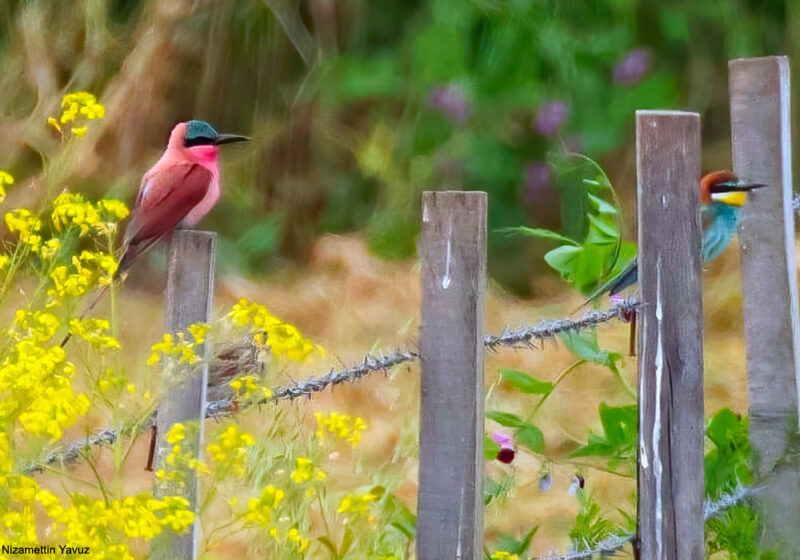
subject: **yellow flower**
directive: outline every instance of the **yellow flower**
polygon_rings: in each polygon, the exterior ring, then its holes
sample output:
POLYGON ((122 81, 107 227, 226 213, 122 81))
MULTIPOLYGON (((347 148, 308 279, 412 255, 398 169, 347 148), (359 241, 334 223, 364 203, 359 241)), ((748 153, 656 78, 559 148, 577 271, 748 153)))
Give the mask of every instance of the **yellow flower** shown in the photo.
POLYGON ((239 477, 243 476, 245 472, 244 466, 247 455, 247 448, 253 446, 255 442, 254 438, 250 434, 240 431, 239 427, 235 424, 229 426, 211 443, 207 446, 207 452, 211 459, 224 474, 227 470, 231 470, 239 477))
POLYGON ((248 503, 247 511, 245 515, 246 525, 266 527, 270 524, 273 511, 279 506, 286 493, 282 490, 270 485, 265 487, 258 498, 251 498, 248 503))
POLYGON ((274 316, 262 305, 251 303, 242 297, 232 308, 227 317, 237 327, 246 327, 253 336, 253 340, 259 345, 269 348, 272 354, 278 356, 283 356, 291 360, 301 361, 309 357, 316 348, 310 341, 302 336, 296 327, 282 321, 274 316))
POLYGON ((189 326, 188 329, 189 332, 192 336, 197 344, 201 344, 204 342, 206 334, 208 333, 211 327, 207 324, 203 323, 196 323, 189 326))
POLYGON ((519 556, 516 554, 501 550, 493 552, 489 559, 493 560, 519 560, 519 556))
POLYGON ((176 423, 171 426, 166 438, 168 443, 173 444, 177 444, 185 439, 185 425, 182 423, 176 423))
POLYGON ((53 117, 48 118, 48 123, 59 132, 64 134, 60 124, 77 123, 70 128, 72 135, 79 137, 84 135, 88 129, 86 121, 104 118, 105 112, 105 108, 102 104, 98 103, 96 97, 88 92, 80 91, 66 94, 63 98, 61 103, 62 111, 58 121, 53 117), (82 124, 78 125, 79 120, 82 124))
POLYGON ((93 318, 83 320, 76 318, 71 318, 69 324, 69 328, 70 332, 90 343, 91 346, 99 350, 106 349, 116 350, 121 348, 120 343, 112 336, 106 333, 110 330, 110 324, 107 319, 93 318))
POLYGON ((5 222, 8 228, 11 233, 19 233, 20 240, 24 243, 28 244, 35 248, 41 243, 41 236, 35 233, 41 229, 42 224, 40 219, 32 214, 29 210, 23 208, 13 210, 5 214, 5 222))
POLYGON ((320 441, 324 441, 325 433, 330 433, 348 443, 355 449, 361 441, 362 433, 367 427, 364 419, 360 417, 353 419, 350 416, 332 412, 327 417, 318 411, 315 415, 317 426, 316 436, 320 441))
POLYGON ((10 258, 6 255, 0 255, 0 271, 1 271, 7 266, 10 261, 10 258))
POLYGON ((296 460, 296 467, 290 475, 291 480, 298 484, 309 481, 313 479, 322 481, 327 479, 327 474, 323 469, 315 468, 311 459, 307 457, 298 457, 296 460))
POLYGON ((4 170, 0 170, 0 204, 4 201, 6 194, 5 187, 14 184, 14 178, 11 174, 4 170))
POLYGON ((295 546, 300 552, 304 552, 308 547, 310 543, 309 539, 303 536, 298 529, 293 527, 288 532, 286 541, 291 544, 295 546))
POLYGON ((352 514, 356 516, 369 514, 370 505, 378 499, 378 495, 369 492, 365 492, 360 494, 348 494, 343 497, 337 510, 337 513, 343 513, 352 514))

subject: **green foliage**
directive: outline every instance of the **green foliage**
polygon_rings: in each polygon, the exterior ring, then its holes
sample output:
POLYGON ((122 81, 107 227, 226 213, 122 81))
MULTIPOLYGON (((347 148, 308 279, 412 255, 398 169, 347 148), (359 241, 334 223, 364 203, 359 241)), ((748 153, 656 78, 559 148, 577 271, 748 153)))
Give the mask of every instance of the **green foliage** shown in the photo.
POLYGON ((748 430, 748 419, 736 414, 729 409, 722 409, 715 414, 708 423, 706 430, 706 436, 712 445, 705 457, 705 481, 706 495, 710 498, 716 498, 725 493, 729 492, 739 484, 748 485, 752 483, 751 453, 748 430))
POLYGON ((570 155, 551 158, 552 166, 557 170, 556 181, 561 194, 562 221, 566 235, 545 229, 520 226, 505 229, 506 232, 525 236, 559 241, 563 244, 544 254, 544 260, 567 281, 583 293, 589 293, 598 286, 600 282, 624 269, 634 259, 636 252, 635 244, 622 241, 621 227, 615 194, 608 178, 597 163, 585 156, 570 155))
POLYGON ((609 469, 615 470, 621 465, 625 465, 632 476, 635 467, 638 430, 638 409, 635 405, 614 407, 601 403, 599 410, 601 424, 603 428, 603 434, 590 434, 586 445, 579 448, 572 453, 573 457, 590 456, 607 457, 609 469))
POLYGON ((621 532, 619 527, 604 516, 600 507, 591 495, 587 495, 583 490, 577 490, 577 496, 581 507, 576 517, 575 524, 569 533, 573 549, 577 551, 585 551, 594 549, 597 545, 612 536, 621 532))
POLYGON ((536 426, 511 413, 499 411, 487 411, 486 417, 498 423, 502 426, 510 428, 514 428, 514 437, 516 441, 536 453, 541 453, 544 449, 544 436, 540 429, 536 426))
POLYGON ((522 538, 518 540, 514 536, 507 534, 500 535, 495 544, 495 549, 505 551, 511 554, 515 554, 521 558, 526 555, 530 547, 531 542, 536 533, 538 532, 539 526, 537 525, 528 531, 522 538))
POLYGON ((510 385, 521 393, 532 394, 538 394, 545 395, 550 393, 554 388, 553 383, 541 381, 521 371, 507 368, 502 368, 500 372, 501 377, 510 385))

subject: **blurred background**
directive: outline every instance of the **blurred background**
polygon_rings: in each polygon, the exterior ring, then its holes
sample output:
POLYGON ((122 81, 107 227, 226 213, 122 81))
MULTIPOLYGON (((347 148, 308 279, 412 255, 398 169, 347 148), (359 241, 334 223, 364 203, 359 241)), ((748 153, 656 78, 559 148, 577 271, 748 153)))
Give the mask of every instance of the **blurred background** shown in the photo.
MULTIPOLYGON (((67 187, 93 199, 111 195, 133 204, 141 176, 157 159, 175 122, 192 118, 207 120, 220 131, 250 135, 254 141, 223 150, 223 199, 199 227, 219 232, 216 310, 227 309, 239 296, 260 302, 328 350, 327 358, 287 372, 270 372, 275 384, 361 360, 366 351, 416 345, 420 297, 415 255, 423 189, 472 189, 489 191, 489 272, 493 280, 487 303, 487 332, 566 314, 580 300, 541 260, 553 243, 509 236, 498 229, 522 224, 577 234, 586 223, 569 175, 561 172, 559 154, 578 151, 600 161, 620 197, 629 240, 635 238, 634 110, 639 109, 686 109, 702 113, 705 169, 730 167, 727 60, 734 57, 785 53, 800 61, 800 2, 787 0, 135 0, 0 0, 0 167, 16 176, 3 209, 25 206, 44 210, 47 198, 67 187), (59 113, 63 93, 82 90, 94 93, 107 109, 82 138, 63 144, 46 119, 59 113)), ((598 404, 632 404, 606 369, 589 363, 567 379, 540 414, 547 456, 520 455, 511 470, 519 480, 512 499, 487 508, 487 540, 503 534, 521 535, 540 524, 533 550, 565 549, 579 504, 566 492, 577 469, 606 509, 632 511, 635 482, 592 467, 557 463, 599 430, 598 404), (552 471, 555 482, 549 494, 538 491, 539 475, 552 471)), ((391 489, 412 509, 416 495, 417 366, 307 401, 281 405, 299 416, 298 424, 313 430, 313 410, 334 410, 365 417, 370 427, 357 459, 359 477, 380 470, 394 477, 391 489)), ((706 349, 706 413, 729 406, 739 413, 747 411, 737 247, 708 267, 705 279, 706 349)), ((161 338, 164 257, 161 248, 140 261, 120 293, 121 336, 128 371, 140 371, 151 344, 161 338)), ((546 352, 503 352, 486 357, 487 386, 498 384, 499 367, 513 367, 550 380, 575 361, 565 348, 546 352)), ((494 387, 487 407, 523 413, 531 404, 501 384, 494 387)), ((601 344, 625 353, 629 327, 620 324, 600 331, 601 344)), ((355 477, 350 456, 330 460, 331 479, 345 486, 355 477)), ((138 464, 131 466, 125 486, 147 490, 152 478, 138 464)), ((246 538, 226 543, 227 557, 248 551, 246 538)), ((635 358, 624 357, 621 366, 627 381, 635 380, 635 358)), ((510 470, 494 461, 486 472, 497 479, 510 470)), ((241 416, 255 428, 264 423, 259 412, 241 416)), ((139 438, 137 456, 147 456, 146 438, 139 438)))
MULTIPOLYGON (((222 266, 250 276, 308 260, 314 241, 323 233, 362 232, 372 254, 387 260, 413 256, 419 224, 419 200, 422 190, 444 188, 482 189, 490 192, 490 230, 522 224, 570 230, 578 217, 571 218, 569 190, 560 186, 547 162, 549 153, 577 150, 601 161, 629 211, 634 188, 633 110, 651 108, 685 109, 702 112, 706 168, 729 166, 727 84, 728 58, 797 52, 800 48, 800 3, 781 0, 597 0, 578 2, 552 0, 146 0, 4 1, 0 12, 0 167, 14 170, 18 183, 9 205, 69 186, 97 196, 109 193, 132 202, 142 173, 154 162, 176 120, 205 119, 222 131, 250 134, 256 140, 246 147, 226 150, 223 202, 202 226, 220 232, 222 266), (59 173, 37 175, 59 140, 43 123, 57 110, 63 92, 91 90, 107 108, 107 115, 70 154, 54 155, 59 173)), ((491 232, 490 275, 515 294, 532 295, 532 275, 547 273, 540 256, 549 247, 491 232)))

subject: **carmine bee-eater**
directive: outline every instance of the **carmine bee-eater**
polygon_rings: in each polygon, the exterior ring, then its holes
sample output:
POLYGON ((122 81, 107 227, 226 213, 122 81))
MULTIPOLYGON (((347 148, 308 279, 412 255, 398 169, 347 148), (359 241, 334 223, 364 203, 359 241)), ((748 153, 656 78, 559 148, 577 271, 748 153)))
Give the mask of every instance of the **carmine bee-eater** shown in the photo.
POLYGON ((176 124, 171 133, 166 150, 156 164, 143 176, 135 205, 125 232, 123 244, 125 251, 118 265, 117 276, 127 270, 135 260, 163 237, 179 227, 193 227, 211 210, 220 197, 220 179, 218 162, 219 146, 224 144, 250 140, 246 137, 233 134, 220 134, 206 122, 196 120, 176 124))
MULTIPOLYGON (((740 208, 746 203, 748 191, 766 186, 762 184, 747 184, 740 182, 732 172, 723 170, 709 173, 703 176, 700 183, 703 223, 707 224, 704 228, 702 240, 702 256, 704 262, 710 262, 720 255, 730 242, 737 229, 740 208)), ((603 294, 615 295, 638 281, 637 261, 635 259, 627 268, 599 288, 587 298, 586 303, 593 301, 603 294)))

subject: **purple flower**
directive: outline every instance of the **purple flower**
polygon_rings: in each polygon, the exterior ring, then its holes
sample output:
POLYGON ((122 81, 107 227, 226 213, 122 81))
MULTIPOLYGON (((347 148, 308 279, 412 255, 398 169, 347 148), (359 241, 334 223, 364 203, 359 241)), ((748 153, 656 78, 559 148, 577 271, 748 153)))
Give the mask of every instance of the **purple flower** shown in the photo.
POLYGON ((573 475, 571 484, 568 490, 568 495, 576 495, 580 489, 583 489, 585 485, 585 480, 583 476, 578 474, 573 475))
POLYGON ((440 111, 449 119, 458 124, 464 124, 468 119, 471 112, 471 108, 466 98, 462 87, 454 83, 449 85, 440 87, 433 90, 430 95, 429 102, 430 106, 440 111))
POLYGON ((645 48, 638 48, 628 52, 613 68, 613 79, 616 84, 632 85, 637 83, 646 75, 650 68, 651 58, 651 52, 645 48))
POLYGON ((541 195, 547 191, 551 186, 551 173, 546 163, 539 161, 528 163, 525 169, 525 179, 524 198, 527 203, 534 204, 541 199, 541 195))
POLYGON ((510 464, 513 460, 515 456, 515 450, 512 437, 499 431, 492 434, 492 440, 500 446, 500 450, 496 458, 501 462, 505 464, 510 464))
POLYGON ((534 129, 540 134, 546 136, 553 136, 564 123, 568 114, 568 106, 563 102, 559 101, 555 101, 546 104, 539 109, 535 120, 534 129))
POLYGON ((538 484, 540 493, 545 493, 552 487, 553 481, 552 473, 548 471, 541 475, 538 484))

